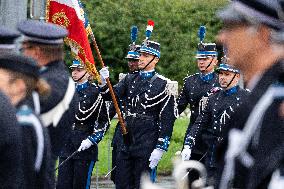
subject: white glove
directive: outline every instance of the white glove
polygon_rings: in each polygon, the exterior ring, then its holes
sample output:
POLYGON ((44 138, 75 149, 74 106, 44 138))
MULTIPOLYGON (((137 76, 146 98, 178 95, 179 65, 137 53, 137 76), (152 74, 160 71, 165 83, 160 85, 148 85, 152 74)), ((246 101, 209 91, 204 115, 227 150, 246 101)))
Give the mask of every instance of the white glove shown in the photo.
POLYGON ((182 157, 182 159, 183 161, 188 160, 190 159, 191 155, 191 150, 189 146, 190 145, 185 145, 184 148, 181 153, 182 157))
POLYGON ((163 151, 159 149, 154 149, 152 153, 151 154, 150 158, 149 159, 150 163, 149 166, 151 169, 155 168, 158 164, 158 163, 162 157, 162 156, 164 152, 165 151, 163 151))
POLYGON ((106 79, 109 78, 109 74, 108 67, 104 67, 98 72, 100 72, 101 82, 101 84, 99 84, 99 87, 104 87, 106 84, 106 79))
POLYGON ((82 141, 80 147, 78 149, 79 153, 81 151, 83 151, 91 147, 93 144, 89 139, 86 139, 82 141))

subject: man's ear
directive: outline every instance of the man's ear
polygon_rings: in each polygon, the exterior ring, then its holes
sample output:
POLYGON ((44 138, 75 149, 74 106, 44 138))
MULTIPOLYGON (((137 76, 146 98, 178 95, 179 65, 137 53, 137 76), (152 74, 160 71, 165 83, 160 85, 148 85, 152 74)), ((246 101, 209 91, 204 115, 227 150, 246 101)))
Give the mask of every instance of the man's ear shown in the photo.
POLYGON ((218 64, 218 60, 216 56, 215 58, 214 56, 213 61, 214 66, 216 66, 218 64))
POLYGON ((156 55, 155 60, 157 63, 159 60, 159 59, 156 55))
POLYGON ((238 79, 240 78, 240 74, 238 72, 236 75, 237 80, 238 79))

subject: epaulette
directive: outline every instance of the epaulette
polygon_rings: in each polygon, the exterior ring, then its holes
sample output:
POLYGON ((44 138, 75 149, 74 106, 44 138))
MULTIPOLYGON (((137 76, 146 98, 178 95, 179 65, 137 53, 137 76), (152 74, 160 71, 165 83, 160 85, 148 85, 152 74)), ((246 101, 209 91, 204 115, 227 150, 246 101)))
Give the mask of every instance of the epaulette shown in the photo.
POLYGON ((166 92, 168 95, 172 95, 177 96, 178 94, 178 83, 177 81, 173 81, 163 76, 158 74, 157 76, 161 79, 167 82, 166 87, 166 92))
POLYGON ((195 74, 188 75, 183 79, 184 83, 187 79, 200 74, 201 73, 193 73, 195 74))
POLYGON ((168 81, 172 81, 171 80, 163 76, 164 75, 157 74, 157 77, 168 82, 168 81))
POLYGON ((119 73, 119 81, 123 80, 128 74, 123 73, 119 73))

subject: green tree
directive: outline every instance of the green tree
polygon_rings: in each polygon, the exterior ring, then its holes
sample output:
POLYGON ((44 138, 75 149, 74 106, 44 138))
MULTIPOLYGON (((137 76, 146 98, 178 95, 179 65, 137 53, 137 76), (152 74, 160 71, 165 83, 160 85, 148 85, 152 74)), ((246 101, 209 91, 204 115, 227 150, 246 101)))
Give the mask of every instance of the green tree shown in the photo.
MULTIPOLYGON (((155 21, 155 24, 151 39, 161 44, 161 59, 157 66, 158 72, 173 80, 179 81, 179 85, 184 84, 182 80, 186 75, 196 72, 196 61, 194 57, 196 52, 197 45, 199 41, 197 34, 200 25, 206 25, 207 31, 204 42, 213 42, 218 31, 221 27, 221 22, 215 17, 216 10, 225 5, 227 0, 151 0, 94 0, 90 1, 86 0, 82 0, 86 7, 91 25, 102 54, 105 64, 110 67, 111 75, 111 80, 115 83, 118 79, 119 72, 127 72, 127 64, 124 58, 128 50, 128 46, 130 43, 130 29, 132 25, 137 25, 139 30, 138 39, 138 43, 142 43, 145 38, 145 31, 147 24, 147 20, 151 19, 155 21)), ((100 63, 96 60, 98 67, 100 63)))

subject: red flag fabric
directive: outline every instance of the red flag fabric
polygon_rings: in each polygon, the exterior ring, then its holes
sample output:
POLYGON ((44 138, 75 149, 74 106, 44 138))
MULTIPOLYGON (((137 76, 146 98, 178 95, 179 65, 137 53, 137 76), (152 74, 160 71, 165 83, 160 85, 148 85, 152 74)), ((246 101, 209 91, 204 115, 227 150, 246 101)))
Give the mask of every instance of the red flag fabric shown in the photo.
MULTIPOLYGON (((91 67, 95 70, 94 65, 95 64, 91 49, 88 38, 87 32, 84 26, 84 20, 85 22, 84 13, 79 4, 78 0, 47 0, 46 15, 46 21, 49 22, 60 25, 64 27, 69 31, 69 35, 64 39, 66 45, 70 46, 72 52, 71 53, 74 57, 74 58, 78 60, 82 63, 87 65, 88 68, 92 63, 91 67)), ((94 73, 94 70, 90 71, 94 73)), ((95 72, 97 75, 97 70, 95 72)))

